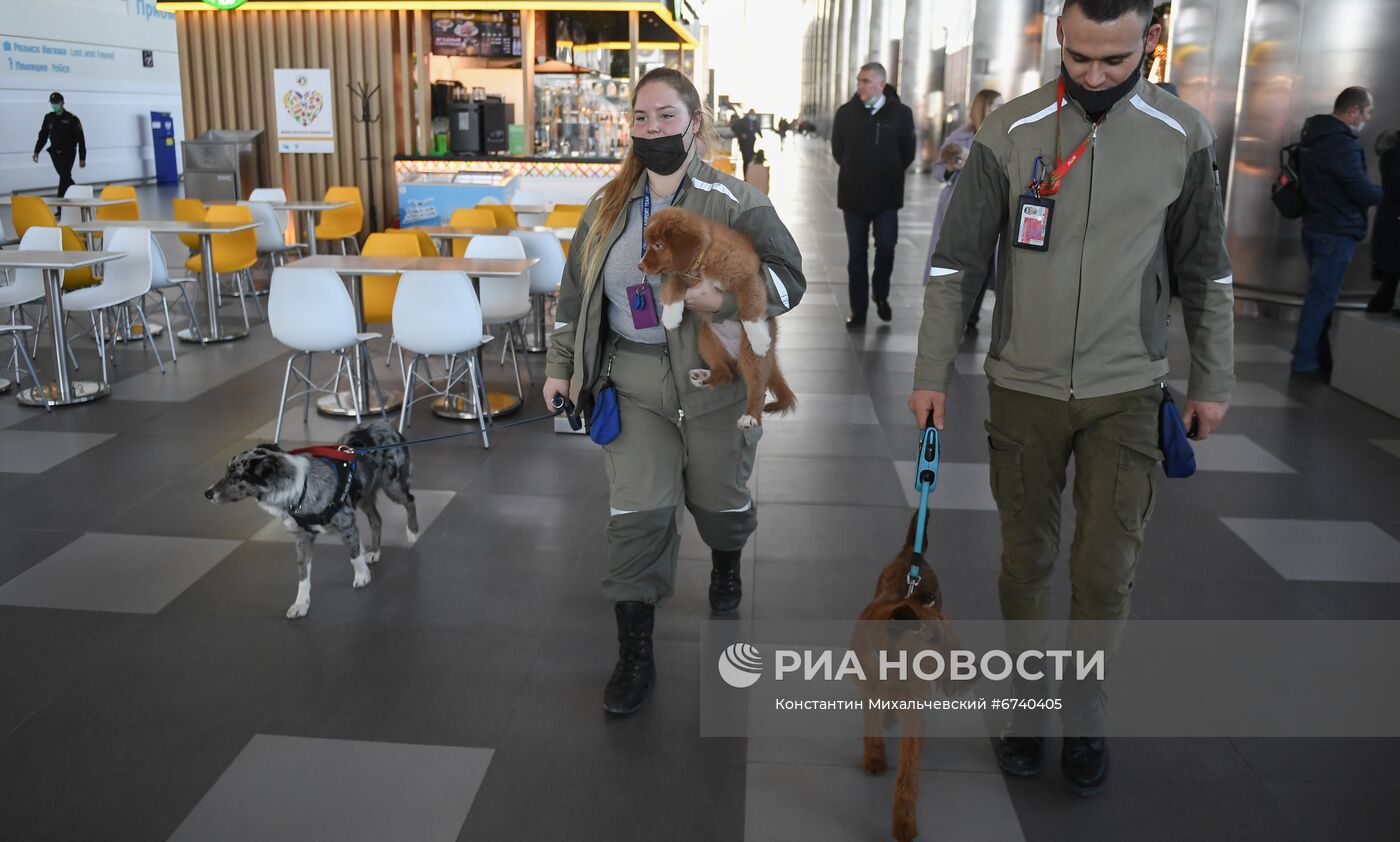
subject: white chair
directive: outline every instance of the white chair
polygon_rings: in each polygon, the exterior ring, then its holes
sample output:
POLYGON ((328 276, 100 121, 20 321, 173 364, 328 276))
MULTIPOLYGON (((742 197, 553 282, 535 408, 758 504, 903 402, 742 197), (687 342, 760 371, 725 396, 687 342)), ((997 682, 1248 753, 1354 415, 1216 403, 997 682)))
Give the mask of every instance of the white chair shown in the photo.
MULTIPOLYGON (((552 204, 542 193, 530 190, 518 190, 510 203, 515 206, 551 206, 552 204)), ((517 211, 517 218, 521 226, 534 226, 543 225, 548 215, 548 211, 541 213, 517 211)))
MULTIPOLYGON (((262 202, 270 204, 287 203, 287 196, 283 188, 254 188, 250 193, 248 198, 249 202, 262 202)), ((285 210, 274 210, 278 223, 278 233, 285 232, 290 222, 290 212, 285 210)))
POLYGON ((116 228, 103 231, 104 251, 124 253, 124 257, 106 264, 101 284, 64 293, 62 301, 66 312, 87 312, 93 316, 100 356, 103 386, 109 385, 108 369, 109 343, 114 347, 111 352, 113 364, 116 330, 109 339, 106 328, 106 315, 109 308, 130 306, 140 318, 144 337, 156 357, 161 373, 165 371, 150 331, 141 301, 151 288, 151 232, 143 228, 116 228))
POLYGON ((254 222, 261 223, 256 230, 257 238, 257 249, 259 256, 267 258, 272 269, 284 264, 289 253, 296 253, 299 257, 302 246, 298 244, 287 244, 284 240, 285 222, 267 201, 250 200, 238 203, 249 208, 254 222))
POLYGON ((3 218, 0 218, 0 247, 6 247, 19 244, 19 240, 11 236, 4 222, 3 218))
POLYGON ((166 322, 166 329, 173 363, 178 361, 174 338, 175 332, 167 300, 164 292, 173 288, 184 302, 190 318, 190 328, 194 337, 199 338, 201 334, 197 316, 187 290, 187 284, 198 283, 198 277, 188 276, 171 279, 163 250, 153 236, 150 241, 151 249, 150 255, 152 280, 150 292, 157 295, 160 299, 166 322))
POLYGON ((529 270, 532 305, 532 320, 535 334, 526 345, 525 350, 532 353, 539 353, 545 351, 547 315, 548 303, 556 294, 560 285, 565 265, 565 256, 557 234, 553 231, 515 231, 512 235, 521 241, 527 258, 536 258, 540 261, 529 270))
MULTIPOLYGON (((369 353, 361 344, 382 334, 360 333, 354 307, 343 281, 332 270, 279 267, 274 270, 268 305, 269 324, 273 337, 294 351, 287 362, 273 443, 279 442, 285 408, 289 400, 305 395, 304 424, 308 419, 311 393, 332 393, 343 372, 348 378, 357 423, 361 422, 360 384, 349 355, 359 346, 362 353, 369 353), (328 352, 337 355, 336 377, 319 387, 311 378, 312 355, 318 352, 328 352), (287 395, 293 372, 307 388, 293 395, 287 395), (297 371, 292 364, 303 354, 306 359, 305 371, 297 371)), ((366 368, 378 391, 371 366, 366 368)))
MULTIPOLYGON (((488 326, 505 325, 505 343, 502 350, 501 365, 505 363, 505 355, 509 353, 514 367, 518 396, 524 398, 516 347, 524 344, 520 321, 530 314, 530 279, 527 272, 516 276, 480 278, 480 298, 484 325, 488 326), (517 344, 517 334, 522 338, 517 344)), ((525 260, 525 253, 522 241, 512 236, 474 236, 466 247, 465 257, 481 259, 506 259, 525 260)))
POLYGON ((441 396, 450 397, 452 387, 467 377, 474 409, 483 426, 483 446, 489 448, 488 430, 490 417, 480 365, 480 348, 493 338, 484 332, 482 308, 469 277, 460 272, 410 271, 401 276, 393 307, 393 331, 399 347, 415 354, 404 377, 405 395, 399 421, 400 433, 410 424, 412 405, 419 400, 441 396), (433 385, 430 370, 427 378, 418 374, 419 363, 430 366, 430 355, 444 355, 447 359, 447 369, 441 390, 433 385), (429 388, 429 394, 415 398, 419 383, 429 388), (465 359, 465 367, 459 367, 458 358, 465 359))
MULTIPOLYGON (((71 226, 82 221, 82 209, 75 207, 61 207, 59 224, 63 226, 71 226)), ((95 196, 92 185, 72 184, 62 198, 79 199, 91 199, 95 196)))
MULTIPOLYGON (((18 324, 27 320, 23 311, 24 306, 37 301, 41 304, 41 312, 34 335, 33 343, 29 350, 30 354, 36 353, 40 335, 47 324, 48 308, 43 271, 39 269, 17 269, 13 274, 12 283, 0 288, 0 306, 11 308, 10 324, 18 324)), ((27 230, 18 247, 22 251, 62 251, 62 230, 56 227, 34 226, 27 230)), ((79 368, 76 358, 70 347, 66 352, 73 369, 79 368)), ((14 362, 18 366, 18 358, 14 362)))
POLYGON ((0 325, 0 338, 7 337, 12 340, 15 362, 14 366, 15 380, 16 386, 20 381, 20 361, 22 361, 34 386, 34 394, 43 397, 45 410, 51 412, 52 404, 35 370, 32 359, 21 337, 23 333, 32 330, 32 326, 19 324, 0 325))

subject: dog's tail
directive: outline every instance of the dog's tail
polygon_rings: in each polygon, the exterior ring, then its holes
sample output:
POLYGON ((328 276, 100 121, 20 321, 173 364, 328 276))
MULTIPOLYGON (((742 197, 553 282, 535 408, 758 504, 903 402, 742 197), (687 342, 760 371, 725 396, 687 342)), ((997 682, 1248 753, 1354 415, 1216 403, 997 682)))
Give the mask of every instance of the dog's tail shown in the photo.
MULTIPOLYGON (((774 355, 768 386, 776 399, 764 405, 764 413, 770 413, 787 414, 795 409, 797 399, 782 374, 774 355)), ((769 353, 775 355, 775 350, 769 353)))

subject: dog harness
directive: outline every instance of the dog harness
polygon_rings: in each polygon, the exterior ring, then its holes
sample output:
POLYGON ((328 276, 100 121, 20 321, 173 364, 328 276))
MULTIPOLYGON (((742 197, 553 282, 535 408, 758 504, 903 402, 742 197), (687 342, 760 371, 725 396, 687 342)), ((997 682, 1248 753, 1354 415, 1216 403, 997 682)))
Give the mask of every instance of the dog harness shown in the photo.
POLYGON ((320 459, 330 465, 337 475, 337 486, 331 502, 325 509, 315 513, 305 513, 300 511, 305 498, 308 482, 304 481, 300 496, 288 513, 304 531, 312 532, 314 527, 325 526, 348 500, 355 481, 357 452, 346 446, 331 446, 319 445, 290 451, 291 455, 305 455, 320 459))
POLYGON ((939 462, 940 443, 938 429, 931 424, 922 433, 916 469, 915 486, 920 495, 919 507, 912 555, 906 581, 908 585, 907 598, 913 595, 921 580, 920 569, 924 562, 923 554, 926 546, 926 526, 929 497, 936 485, 939 462))

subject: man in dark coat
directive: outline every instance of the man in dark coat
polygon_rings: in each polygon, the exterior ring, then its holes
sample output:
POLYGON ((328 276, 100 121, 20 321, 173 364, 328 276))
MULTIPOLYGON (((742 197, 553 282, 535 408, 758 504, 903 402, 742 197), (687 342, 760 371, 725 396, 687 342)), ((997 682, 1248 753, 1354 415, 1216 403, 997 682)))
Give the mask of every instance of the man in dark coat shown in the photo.
POLYGON ((898 211, 904 204, 904 172, 913 161, 916 151, 914 122, 911 110, 902 104, 894 88, 886 83, 886 70, 878 63, 867 64, 859 70, 856 95, 838 109, 833 123, 831 139, 832 153, 840 169, 838 180, 838 206, 844 213, 848 244, 848 279, 851 313, 847 320, 848 328, 864 325, 870 297, 874 299, 879 317, 888 322, 892 315, 888 300, 898 229, 898 211), (868 250, 872 227, 876 248, 872 290, 868 290, 868 250))
POLYGON ((1366 88, 1350 87, 1336 97, 1333 114, 1314 115, 1304 123, 1299 154, 1300 183, 1307 207, 1302 220, 1303 251, 1309 266, 1308 286, 1299 321, 1292 359, 1292 371, 1295 376, 1328 377, 1332 359, 1327 329, 1357 243, 1366 237, 1368 208, 1382 202, 1382 188, 1371 182, 1366 172, 1364 152, 1356 137, 1373 115, 1373 97, 1366 88))
MULTIPOLYGON (((1382 313, 1393 310, 1397 289, 1400 284, 1400 131, 1391 130, 1383 133, 1377 140, 1376 151, 1380 159, 1380 171, 1384 198, 1377 210, 1372 233, 1372 255, 1375 273, 1381 285, 1367 306, 1367 312, 1382 313)), ((1400 317, 1400 308, 1395 313, 1400 317)))
POLYGON ((82 125, 77 117, 64 109, 64 99, 61 93, 53 92, 49 98, 51 112, 45 115, 33 155, 33 160, 36 164, 45 144, 49 143, 49 153, 59 178, 58 194, 61 198, 73 183, 72 168, 76 157, 80 167, 85 167, 86 149, 82 125))

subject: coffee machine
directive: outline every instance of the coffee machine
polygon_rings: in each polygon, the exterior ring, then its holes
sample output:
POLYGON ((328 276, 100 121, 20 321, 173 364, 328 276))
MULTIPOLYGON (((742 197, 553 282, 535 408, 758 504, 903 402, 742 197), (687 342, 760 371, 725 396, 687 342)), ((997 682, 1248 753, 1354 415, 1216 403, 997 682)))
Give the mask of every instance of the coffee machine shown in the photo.
POLYGON ((450 144, 453 155, 473 155, 509 152, 509 126, 513 120, 514 106, 503 102, 500 97, 489 97, 483 100, 465 101, 452 101, 448 105, 450 144))

